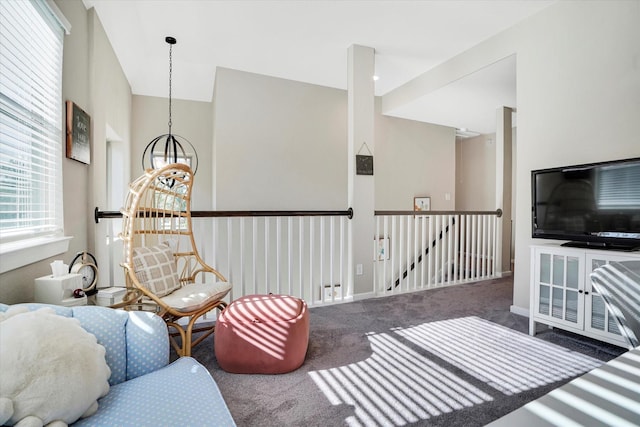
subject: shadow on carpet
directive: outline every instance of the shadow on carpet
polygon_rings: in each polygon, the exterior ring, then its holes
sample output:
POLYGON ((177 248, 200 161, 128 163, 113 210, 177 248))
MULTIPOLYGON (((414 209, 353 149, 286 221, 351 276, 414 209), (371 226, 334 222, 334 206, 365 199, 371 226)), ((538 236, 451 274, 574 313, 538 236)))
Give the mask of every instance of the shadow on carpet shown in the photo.
POLYGON ((623 353, 624 349, 572 334, 546 329, 534 338, 526 334, 528 319, 509 312, 512 289, 510 278, 335 305, 311 308, 310 340, 305 363, 296 371, 281 375, 247 375, 226 373, 219 368, 213 353, 213 340, 209 338, 194 350, 194 357, 207 367, 218 384, 238 426, 483 426, 578 376, 623 353))

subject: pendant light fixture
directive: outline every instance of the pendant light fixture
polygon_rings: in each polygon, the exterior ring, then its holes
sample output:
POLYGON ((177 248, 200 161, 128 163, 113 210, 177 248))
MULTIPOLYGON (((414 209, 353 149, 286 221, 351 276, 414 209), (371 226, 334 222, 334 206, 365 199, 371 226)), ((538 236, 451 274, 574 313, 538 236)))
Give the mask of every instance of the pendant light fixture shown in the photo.
POLYGON ((146 147, 143 154, 142 161, 143 170, 152 169, 158 169, 168 164, 175 163, 182 163, 190 166, 195 176, 198 165, 198 159, 196 151, 192 144, 186 138, 172 134, 172 51, 173 45, 177 42, 174 37, 168 36, 164 39, 169 45, 169 117, 168 124, 169 132, 153 139, 146 147))

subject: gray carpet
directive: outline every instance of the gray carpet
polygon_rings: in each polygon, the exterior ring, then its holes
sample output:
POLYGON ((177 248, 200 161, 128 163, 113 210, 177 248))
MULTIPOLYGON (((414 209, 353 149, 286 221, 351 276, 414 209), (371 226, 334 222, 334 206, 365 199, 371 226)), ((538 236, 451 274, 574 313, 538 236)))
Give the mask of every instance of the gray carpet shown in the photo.
POLYGON ((623 353, 624 349, 563 331, 541 328, 536 338, 527 337, 528 319, 508 312, 512 297, 512 278, 462 285, 311 309, 309 346, 305 362, 299 370, 283 375, 242 375, 226 373, 219 368, 213 352, 213 338, 207 339, 194 350, 193 356, 207 367, 216 381, 238 426, 332 426, 355 425, 476 426, 484 425, 542 395, 599 364, 623 353))

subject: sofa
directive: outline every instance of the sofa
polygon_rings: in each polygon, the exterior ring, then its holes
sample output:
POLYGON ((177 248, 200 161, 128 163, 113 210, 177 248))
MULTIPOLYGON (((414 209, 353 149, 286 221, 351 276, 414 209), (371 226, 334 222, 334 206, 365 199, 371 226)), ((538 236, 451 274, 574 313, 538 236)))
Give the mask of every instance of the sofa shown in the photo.
MULTIPOLYGON (((78 319, 83 329, 96 336, 98 343, 105 347, 105 360, 111 371, 109 393, 98 400, 99 407, 95 414, 77 421, 73 426, 214 426, 235 426, 233 419, 215 382, 205 367, 191 357, 182 357, 170 363, 170 349, 166 324, 161 318, 152 313, 116 310, 99 306, 88 306, 66 307, 33 303, 21 305, 33 310, 50 306, 59 315, 78 319)), ((0 312, 5 312, 10 306, 0 303, 0 312)))

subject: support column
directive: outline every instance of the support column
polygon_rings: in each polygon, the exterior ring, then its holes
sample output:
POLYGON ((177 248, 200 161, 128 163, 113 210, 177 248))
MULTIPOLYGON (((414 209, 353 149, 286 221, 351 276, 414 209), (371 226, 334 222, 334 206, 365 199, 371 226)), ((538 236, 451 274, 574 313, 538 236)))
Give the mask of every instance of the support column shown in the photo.
POLYGON ((512 210, 512 109, 508 107, 501 107, 497 109, 496 144, 496 208, 502 210, 503 214, 498 223, 499 231, 502 237, 497 241, 496 264, 496 272, 500 277, 504 271, 511 271, 512 210))
MULTIPOLYGON (((374 291, 373 263, 374 201, 374 175, 356 175, 356 155, 365 141, 375 160, 374 133, 374 83, 373 79, 374 71, 374 49, 369 47, 353 45, 348 48, 348 194, 348 206, 352 207, 354 211, 353 219, 349 222, 348 255, 348 265, 349 277, 353 282, 348 284, 353 295, 369 293, 374 291)), ((365 151, 361 154, 369 154, 365 151)))

